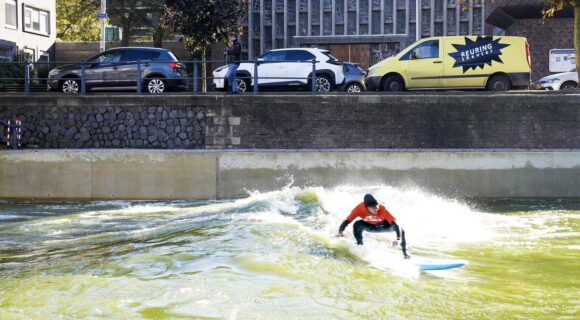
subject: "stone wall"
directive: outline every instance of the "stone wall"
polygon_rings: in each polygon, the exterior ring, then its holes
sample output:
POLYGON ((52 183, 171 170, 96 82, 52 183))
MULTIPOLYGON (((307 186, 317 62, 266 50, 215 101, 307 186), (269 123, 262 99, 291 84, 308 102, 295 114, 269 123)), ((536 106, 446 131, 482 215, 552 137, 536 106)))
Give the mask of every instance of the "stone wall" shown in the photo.
POLYGON ((580 95, 574 93, 562 94, 548 92, 495 94, 477 92, 469 93, 370 95, 241 95, 237 96, 221 95, 188 96, 182 95, 148 96, 69 96, 57 95, 25 97, 21 96, 4 97, 0 101, 0 119, 7 120, 21 117, 26 128, 23 143, 26 148, 156 148, 181 149, 204 148, 269 149, 564 149, 580 149, 580 95))

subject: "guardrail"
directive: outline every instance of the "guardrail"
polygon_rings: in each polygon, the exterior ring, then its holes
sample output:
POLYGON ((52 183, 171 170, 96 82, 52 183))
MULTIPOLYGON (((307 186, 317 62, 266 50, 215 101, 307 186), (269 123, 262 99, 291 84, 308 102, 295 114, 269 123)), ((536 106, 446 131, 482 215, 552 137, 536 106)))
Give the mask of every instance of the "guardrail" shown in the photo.
MULTIPOLYGON (((155 61, 137 60, 139 61, 93 62, 84 61, 74 64, 58 62, 0 62, 0 80, 0 91, 23 91, 24 95, 29 96, 32 91, 45 91, 41 88, 58 90, 87 96, 88 91, 93 88, 102 87, 105 82, 110 83, 112 87, 136 87, 136 95, 143 95, 145 85, 156 79, 161 81, 158 85, 165 84, 164 93, 177 82, 185 81, 184 88, 191 91, 194 95, 200 94, 200 85, 203 81, 219 79, 228 80, 224 77, 205 76, 199 73, 202 64, 210 65, 216 63, 222 63, 227 66, 226 61, 222 60, 196 61, 155 61), (72 68, 76 69, 56 74, 51 71, 58 67, 72 68), (161 77, 163 67, 170 73, 161 77), (72 86, 64 90, 63 85, 72 86), (175 76, 173 79, 167 75, 175 76)), ((253 94, 258 95, 261 87, 267 85, 264 80, 272 79, 301 81, 313 95, 325 91, 317 80, 322 78, 317 76, 316 59, 300 61, 275 60, 263 61, 256 59, 239 61, 243 63, 253 63, 253 73, 245 76, 236 76, 238 83, 245 81, 246 91, 251 87, 253 94), (261 76, 259 66, 275 63, 291 63, 310 64, 312 68, 308 77, 261 76)), ((206 73, 211 73, 215 70, 209 71, 206 73)))

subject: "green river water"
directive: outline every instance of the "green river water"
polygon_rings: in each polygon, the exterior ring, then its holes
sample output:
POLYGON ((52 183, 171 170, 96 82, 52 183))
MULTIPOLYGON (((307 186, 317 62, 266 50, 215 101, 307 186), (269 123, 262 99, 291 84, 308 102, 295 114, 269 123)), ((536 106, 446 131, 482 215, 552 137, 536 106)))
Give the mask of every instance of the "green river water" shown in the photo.
POLYGON ((553 200, 492 199, 463 201, 445 198, 418 190, 401 190, 390 187, 346 187, 332 188, 291 188, 269 193, 254 193, 243 199, 212 201, 147 201, 69 202, 49 203, 0 201, 0 319, 383 319, 580 319, 580 200, 553 200), (355 246, 351 224, 344 240, 334 237, 341 222, 368 191, 373 193, 392 213, 406 230, 409 252, 413 256, 463 259, 470 262, 466 267, 445 271, 420 272, 403 260, 400 252, 387 244, 395 234, 365 234, 365 246, 355 246))

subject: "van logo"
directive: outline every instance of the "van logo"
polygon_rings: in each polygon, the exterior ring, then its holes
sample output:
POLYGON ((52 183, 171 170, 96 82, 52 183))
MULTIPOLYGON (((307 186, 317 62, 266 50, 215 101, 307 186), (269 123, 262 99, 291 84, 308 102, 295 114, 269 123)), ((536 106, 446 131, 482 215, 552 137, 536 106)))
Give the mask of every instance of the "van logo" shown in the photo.
POLYGON ((465 37, 465 45, 457 44, 451 44, 457 51, 448 55, 455 59, 454 67, 463 67, 463 74, 470 69, 474 70, 478 67, 482 69, 487 65, 492 66, 492 60, 503 64, 503 62, 500 56, 502 54, 501 50, 504 48, 509 46, 509 44, 502 44, 498 42, 502 39, 498 38, 494 41, 492 36, 478 36, 475 41, 473 41, 467 37, 465 37))

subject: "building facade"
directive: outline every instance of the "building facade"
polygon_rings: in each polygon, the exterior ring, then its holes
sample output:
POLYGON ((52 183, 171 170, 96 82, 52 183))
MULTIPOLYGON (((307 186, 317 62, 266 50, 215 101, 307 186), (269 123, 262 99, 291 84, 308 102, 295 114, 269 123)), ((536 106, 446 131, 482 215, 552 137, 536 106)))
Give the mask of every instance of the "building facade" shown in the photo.
POLYGON ((479 35, 484 33, 485 9, 482 0, 471 0, 459 5, 457 0, 248 0, 248 15, 242 19, 242 25, 245 31, 241 38, 246 59, 252 59, 272 49, 279 48, 314 46, 330 49, 337 58, 360 63, 365 68, 399 51, 403 48, 419 39, 432 36, 453 35, 479 35))
POLYGON ((0 61, 11 61, 16 54, 20 52, 26 52, 32 60, 44 62, 52 61, 52 49, 56 40, 56 0, 0 0, 0 20, 0 61))

